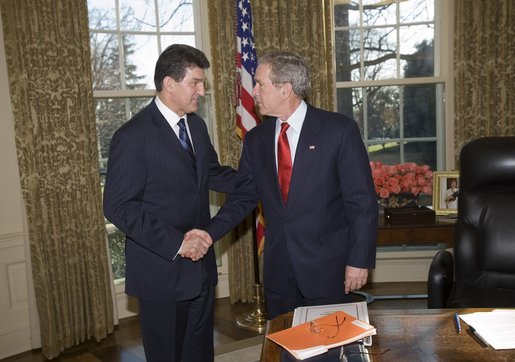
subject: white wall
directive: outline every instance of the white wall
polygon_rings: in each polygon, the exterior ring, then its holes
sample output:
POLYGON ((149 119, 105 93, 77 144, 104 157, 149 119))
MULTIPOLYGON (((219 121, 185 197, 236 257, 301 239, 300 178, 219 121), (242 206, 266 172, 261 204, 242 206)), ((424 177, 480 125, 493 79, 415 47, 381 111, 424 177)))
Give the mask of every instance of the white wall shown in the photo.
POLYGON ((34 347, 31 343, 30 318, 29 304, 32 299, 28 291, 28 286, 31 282, 27 268, 30 268, 26 254, 27 244, 25 239, 21 192, 15 144, 12 112, 6 67, 2 25, 0 16, 0 137, 0 163, 2 171, 0 177, 0 318, 0 359, 18 353, 25 351, 34 347))

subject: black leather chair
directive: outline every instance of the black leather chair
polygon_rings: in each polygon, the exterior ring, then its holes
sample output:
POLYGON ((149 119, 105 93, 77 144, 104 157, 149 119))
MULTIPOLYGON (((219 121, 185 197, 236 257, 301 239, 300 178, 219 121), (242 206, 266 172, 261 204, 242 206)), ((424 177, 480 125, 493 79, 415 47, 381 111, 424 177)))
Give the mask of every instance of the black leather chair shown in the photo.
POLYGON ((462 148, 460 155, 460 178, 458 206, 458 218, 456 224, 454 254, 444 250, 438 252, 431 263, 428 279, 428 308, 515 307, 515 137, 487 137, 471 141, 462 148))

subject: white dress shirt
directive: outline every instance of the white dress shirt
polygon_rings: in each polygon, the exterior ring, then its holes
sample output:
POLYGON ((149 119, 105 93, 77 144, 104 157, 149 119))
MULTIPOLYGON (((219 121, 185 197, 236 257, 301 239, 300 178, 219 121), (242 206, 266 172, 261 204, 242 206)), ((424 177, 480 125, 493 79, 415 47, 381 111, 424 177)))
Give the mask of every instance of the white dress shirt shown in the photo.
POLYGON ((302 127, 307 111, 307 104, 303 100, 299 106, 287 120, 280 120, 278 117, 276 122, 275 137, 275 143, 276 165, 277 169, 277 145, 278 139, 281 129, 281 123, 286 122, 290 125, 287 131, 286 131, 291 154, 292 166, 293 167, 295 155, 302 127))
POLYGON ((181 117, 179 116, 173 111, 169 108, 160 100, 158 96, 156 96, 155 99, 156 104, 159 110, 170 125, 178 138, 179 140, 179 127, 178 123, 181 118, 185 120, 185 124, 187 129, 187 133, 191 143, 194 151, 194 147, 187 119, 187 114, 181 117))

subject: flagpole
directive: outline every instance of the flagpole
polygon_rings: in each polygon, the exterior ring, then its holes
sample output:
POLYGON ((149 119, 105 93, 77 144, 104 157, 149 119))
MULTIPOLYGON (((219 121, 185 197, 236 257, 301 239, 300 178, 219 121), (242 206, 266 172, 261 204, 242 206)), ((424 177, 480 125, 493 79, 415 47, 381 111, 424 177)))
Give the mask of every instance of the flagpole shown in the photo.
MULTIPOLYGON (((253 76, 255 72, 257 60, 252 29, 252 20, 250 2, 249 0, 234 0, 234 27, 236 38, 236 48, 235 54, 237 71, 236 76, 235 99, 237 131, 242 139, 245 137, 246 132, 252 128, 252 123, 256 125, 261 122, 255 111, 255 105, 252 99, 252 90, 250 84, 254 84, 253 76), (242 113, 238 110, 240 106, 246 111, 242 113)), ((254 299, 254 307, 252 311, 238 316, 236 323, 239 327, 256 331, 260 333, 264 333, 266 321, 266 315, 259 274, 258 241, 256 219, 257 214, 255 209, 252 214, 253 220, 252 224, 253 256, 255 280, 254 287, 255 292, 254 299)))
POLYGON ((262 286, 260 282, 259 264, 256 223, 256 210, 254 210, 252 214, 253 221, 252 223, 253 249, 254 271, 255 278, 254 291, 254 306, 252 311, 240 314, 237 318, 236 323, 239 327, 257 332, 263 334, 265 330, 266 320, 266 314, 264 301, 262 293, 262 286))
POLYGON ((254 209, 252 213, 252 229, 253 249, 254 271, 255 280, 255 284, 260 284, 260 280, 259 259, 259 250, 257 236, 257 228, 256 226, 258 218, 257 217, 256 209, 254 209))

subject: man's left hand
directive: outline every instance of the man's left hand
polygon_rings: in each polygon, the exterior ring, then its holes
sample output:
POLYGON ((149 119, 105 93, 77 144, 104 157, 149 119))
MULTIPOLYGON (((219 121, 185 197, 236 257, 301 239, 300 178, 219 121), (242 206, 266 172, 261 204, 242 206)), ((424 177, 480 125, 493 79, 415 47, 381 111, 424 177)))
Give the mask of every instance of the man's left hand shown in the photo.
POLYGON ((359 289, 365 285, 367 281, 368 275, 368 269, 363 269, 350 266, 346 266, 345 275, 345 293, 348 294, 348 293, 359 289))

